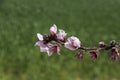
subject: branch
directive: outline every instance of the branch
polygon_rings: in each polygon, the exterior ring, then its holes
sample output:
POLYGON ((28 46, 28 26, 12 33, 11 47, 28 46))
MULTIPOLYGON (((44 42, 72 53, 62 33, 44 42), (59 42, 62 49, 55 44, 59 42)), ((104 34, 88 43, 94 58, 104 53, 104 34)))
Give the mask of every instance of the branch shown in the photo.
POLYGON ((110 42, 111 43, 107 44, 104 42, 103 41, 99 42, 98 46, 96 47, 85 47, 81 45, 81 41, 76 37, 75 36, 67 37, 67 33, 65 33, 65 31, 61 29, 60 28, 58 33, 57 31, 57 27, 58 26, 54 25, 50 28, 50 35, 44 34, 46 35, 42 35, 39 33, 38 32, 37 36, 39 40, 40 41, 37 41, 35 45, 40 47, 41 52, 47 52, 49 57, 50 56, 53 54, 58 54, 59 56, 60 52, 60 47, 63 46, 68 49, 71 50, 76 51, 74 50, 79 50, 79 51, 76 55, 75 53, 75 57, 81 60, 82 62, 85 53, 88 52, 89 52, 89 56, 92 61, 94 61, 98 58, 98 54, 101 53, 99 52, 104 50, 105 51, 109 50, 110 54, 109 52, 109 58, 110 56, 111 60, 116 61, 120 58, 119 52, 120 46, 120 44, 114 40, 110 41, 110 42))

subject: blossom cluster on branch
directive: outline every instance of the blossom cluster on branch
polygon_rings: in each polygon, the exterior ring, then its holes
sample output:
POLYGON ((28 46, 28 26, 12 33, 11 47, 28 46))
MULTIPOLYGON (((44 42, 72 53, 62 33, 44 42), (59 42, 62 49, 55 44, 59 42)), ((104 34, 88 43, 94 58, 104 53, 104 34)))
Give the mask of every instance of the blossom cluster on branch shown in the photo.
POLYGON ((98 43, 98 47, 84 47, 81 43, 81 42, 77 37, 73 36, 67 38, 67 34, 64 30, 60 29, 58 30, 56 25, 54 23, 54 25, 50 27, 49 32, 50 30, 50 34, 49 35, 47 34, 41 35, 43 34, 37 33, 37 36, 38 38, 40 40, 35 43, 35 46, 39 46, 40 47, 40 51, 43 52, 45 52, 49 55, 47 56, 52 56, 50 55, 55 54, 60 55, 60 48, 63 46, 68 49, 71 50, 79 50, 78 53, 74 54, 76 55, 74 56, 80 60, 83 60, 84 56, 85 53, 88 52, 89 52, 89 56, 92 61, 95 61, 97 59, 100 52, 100 51, 105 50, 109 50, 109 56, 113 61, 117 61, 118 60, 120 56, 119 54, 120 44, 114 40, 111 40, 109 44, 106 44, 106 43, 102 41, 98 43))

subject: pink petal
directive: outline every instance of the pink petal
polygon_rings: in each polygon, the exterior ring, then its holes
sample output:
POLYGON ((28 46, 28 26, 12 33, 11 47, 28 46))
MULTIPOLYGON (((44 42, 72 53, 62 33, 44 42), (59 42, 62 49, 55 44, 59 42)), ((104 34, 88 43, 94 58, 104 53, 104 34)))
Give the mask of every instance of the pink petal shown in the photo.
POLYGON ((65 31, 61 29, 60 28, 58 35, 57 33, 57 37, 58 39, 63 41, 65 38, 67 34, 66 32, 65 34, 65 31))
POLYGON ((77 48, 75 47, 71 44, 72 43, 67 42, 65 43, 65 47, 71 50, 75 50, 77 48))
POLYGON ((71 36, 73 37, 68 38, 68 41, 73 43, 74 46, 80 46, 80 42, 81 43, 77 37, 71 36))
POLYGON ((50 33, 53 35, 57 33, 57 26, 54 24, 50 29, 50 33))
POLYGON ((52 46, 51 49, 53 53, 57 53, 57 55, 60 51, 60 47, 56 46, 52 46))
POLYGON ((49 57, 50 56, 53 54, 53 53, 48 50, 47 52, 49 57))
POLYGON ((50 56, 54 53, 59 54, 60 50, 60 47, 56 45, 50 44, 48 44, 49 50, 47 51, 48 55, 49 56, 50 56))
POLYGON ((46 43, 45 45, 43 41, 39 41, 35 43, 35 46, 39 46, 40 47, 40 51, 43 52, 47 52, 49 48, 48 47, 46 43))
POLYGON ((43 43, 45 42, 41 41, 39 41, 35 43, 35 46, 39 46, 44 48, 45 47, 48 45, 43 43))
POLYGON ((71 50, 75 50, 79 48, 81 45, 80 46, 81 43, 77 37, 71 36, 73 37, 69 37, 68 40, 69 41, 65 43, 65 47, 71 50))
POLYGON ((39 41, 35 43, 35 46, 40 46, 39 43, 39 41))
POLYGON ((43 48, 41 47, 40 46, 40 51, 42 52, 46 52, 50 49, 47 47, 43 48))
POLYGON ((51 47, 54 45, 50 43, 47 44, 49 45, 47 45, 49 49, 48 50, 47 52, 49 57, 50 56, 53 54, 53 50, 52 52, 51 47))

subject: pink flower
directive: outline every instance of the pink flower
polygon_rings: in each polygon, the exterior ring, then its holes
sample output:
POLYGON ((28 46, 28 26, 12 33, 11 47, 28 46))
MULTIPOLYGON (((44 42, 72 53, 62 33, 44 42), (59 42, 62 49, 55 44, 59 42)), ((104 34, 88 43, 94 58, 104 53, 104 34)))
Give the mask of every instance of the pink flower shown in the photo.
POLYGON ((37 36, 39 40, 39 41, 35 43, 35 46, 39 46, 40 47, 40 51, 43 52, 47 52, 48 54, 48 56, 50 56, 54 53, 59 54, 60 50, 60 46, 59 45, 55 45, 50 43, 45 43, 44 38, 43 40, 43 35, 42 35, 38 33, 37 32, 37 36))
POLYGON ((48 55, 49 56, 50 56, 54 53, 59 55, 60 53, 59 54, 60 50, 60 47, 58 45, 48 44, 48 46, 49 50, 47 51, 48 55))
POLYGON ((55 35, 57 32, 57 26, 54 24, 50 29, 50 31, 51 35, 55 35))
POLYGON ((71 36, 73 37, 69 37, 68 40, 69 41, 65 43, 65 47, 71 50, 75 50, 81 47, 81 43, 77 37, 71 36))
POLYGON ((57 35, 57 39, 61 41, 65 41, 65 40, 67 33, 65 33, 65 31, 61 29, 60 29, 58 34, 57 35))

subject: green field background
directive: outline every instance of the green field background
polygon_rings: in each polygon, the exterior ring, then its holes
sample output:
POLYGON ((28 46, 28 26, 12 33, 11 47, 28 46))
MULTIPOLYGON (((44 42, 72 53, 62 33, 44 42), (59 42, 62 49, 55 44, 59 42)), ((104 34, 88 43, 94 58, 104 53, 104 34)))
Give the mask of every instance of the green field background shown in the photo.
POLYGON ((36 34, 37 33, 45 34, 49 34, 49 29, 53 24, 57 25, 59 29, 64 29, 68 34, 68 36, 75 36, 79 38, 84 46, 88 47, 89 46, 97 46, 99 41, 104 41, 108 44, 110 40, 115 40, 119 42, 120 42, 120 0, 0 0, 0 80, 120 80, 120 63, 119 61, 115 62, 111 61, 108 56, 109 56, 109 51, 101 52, 96 62, 93 63, 89 58, 90 57, 86 54, 83 62, 81 62, 73 56, 77 52, 75 51, 70 51, 66 48, 62 47, 60 56, 54 55, 50 57, 48 57, 46 53, 41 53, 39 49, 39 47, 35 47, 34 45, 36 41, 38 41, 36 34))

